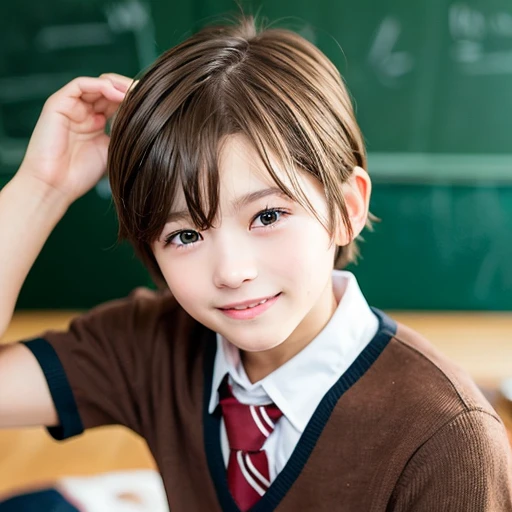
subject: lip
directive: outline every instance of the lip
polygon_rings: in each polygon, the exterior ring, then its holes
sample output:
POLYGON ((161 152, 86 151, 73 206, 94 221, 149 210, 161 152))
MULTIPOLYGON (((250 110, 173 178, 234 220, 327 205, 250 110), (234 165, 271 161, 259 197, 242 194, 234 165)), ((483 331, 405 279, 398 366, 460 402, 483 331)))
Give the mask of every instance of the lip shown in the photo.
POLYGON ((277 296, 276 295, 272 296, 266 296, 245 301, 233 303, 217 308, 223 310, 232 309, 236 307, 244 307, 259 302, 263 300, 268 299, 275 297, 277 296))
MULTIPOLYGON (((280 293, 270 298, 268 298, 266 302, 255 307, 241 310, 230 308, 218 308, 222 313, 229 317, 234 319, 245 320, 254 318, 260 315, 270 308, 280 297, 281 293, 280 293)), ((243 306, 266 299, 264 298, 254 300, 231 304, 230 306, 243 306)))

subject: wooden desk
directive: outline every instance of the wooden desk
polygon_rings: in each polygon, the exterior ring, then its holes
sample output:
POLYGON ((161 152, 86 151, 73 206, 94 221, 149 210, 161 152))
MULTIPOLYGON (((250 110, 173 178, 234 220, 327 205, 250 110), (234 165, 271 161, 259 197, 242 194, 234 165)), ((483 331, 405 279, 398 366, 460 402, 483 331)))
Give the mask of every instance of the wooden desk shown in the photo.
POLYGON ((388 312, 394 319, 407 325, 422 334, 451 359, 467 370, 479 385, 497 386, 505 378, 512 376, 512 313, 483 313, 463 312, 459 313, 437 312, 420 313, 414 312, 388 312))
MULTIPOLYGON (((0 493, 28 483, 43 482, 66 475, 85 475, 114 470, 136 468, 154 468, 154 463, 143 441, 134 434, 120 427, 109 427, 88 432, 79 438, 62 443, 55 442, 41 429, 25 429, 0 432, 0 493)), ((495 388, 502 379, 512 375, 512 314, 462 313, 427 313, 389 312, 393 318, 408 325, 424 335, 452 359, 468 370, 479 384, 495 388)), ((49 328, 65 328, 76 312, 65 312, 40 311, 36 312, 18 312, 0 343, 29 338, 49 328)), ((503 417, 505 408, 497 409, 503 417)))

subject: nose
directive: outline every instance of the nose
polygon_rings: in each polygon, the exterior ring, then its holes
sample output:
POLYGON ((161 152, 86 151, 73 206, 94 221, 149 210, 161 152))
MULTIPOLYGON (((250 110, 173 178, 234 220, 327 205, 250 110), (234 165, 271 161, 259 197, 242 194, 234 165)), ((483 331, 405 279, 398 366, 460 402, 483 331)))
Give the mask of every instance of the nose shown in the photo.
POLYGON ((213 267, 213 280, 216 287, 221 288, 239 288, 244 282, 253 280, 258 276, 256 261, 256 256, 254 251, 250 244, 244 244, 241 240, 233 241, 229 241, 225 239, 214 246, 213 250, 216 253, 212 255, 213 267))

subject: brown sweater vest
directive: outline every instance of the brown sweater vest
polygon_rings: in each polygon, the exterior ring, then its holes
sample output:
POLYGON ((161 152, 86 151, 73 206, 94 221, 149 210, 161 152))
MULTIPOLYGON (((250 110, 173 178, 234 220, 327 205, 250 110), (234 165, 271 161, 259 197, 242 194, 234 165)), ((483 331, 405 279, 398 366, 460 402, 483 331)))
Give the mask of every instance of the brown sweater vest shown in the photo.
MULTIPOLYGON (((377 334, 338 382, 328 391, 312 417, 288 463, 252 511, 375 512, 393 511, 438 512, 445 511, 486 512, 512 511, 512 458, 504 426, 470 378, 414 331, 396 323, 380 311, 374 310, 380 322, 377 334)), ((229 494, 220 444, 220 410, 211 415, 207 411, 216 346, 215 334, 194 320, 169 296, 141 290, 126 299, 103 305, 74 321, 68 332, 47 332, 40 338, 26 342, 41 363, 58 411, 61 425, 48 431, 59 440, 79 434, 85 429, 108 424, 124 424, 145 438, 161 472, 172 512, 238 512, 238 508, 229 494)))

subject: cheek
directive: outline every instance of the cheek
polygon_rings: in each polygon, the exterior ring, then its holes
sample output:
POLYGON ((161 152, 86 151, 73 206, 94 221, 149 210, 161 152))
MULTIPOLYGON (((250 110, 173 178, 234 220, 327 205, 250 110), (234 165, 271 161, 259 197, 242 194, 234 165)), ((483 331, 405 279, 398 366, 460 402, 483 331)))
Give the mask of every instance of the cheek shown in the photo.
POLYGON ((195 302, 198 294, 202 294, 200 284, 202 279, 200 274, 197 270, 197 268, 191 269, 189 264, 183 258, 183 261, 174 261, 171 263, 162 259, 157 260, 161 270, 167 284, 171 292, 178 302, 184 307, 195 302))
POLYGON ((288 247, 287 253, 291 256, 296 265, 303 267, 304 270, 313 270, 325 261, 333 252, 333 248, 329 246, 330 242, 329 235, 321 225, 316 220, 306 217, 302 222, 297 224, 288 234, 286 240, 288 247))
POLYGON ((299 286, 310 289, 316 283, 321 284, 325 276, 329 277, 332 271, 335 246, 329 246, 329 235, 317 221, 304 218, 289 228, 280 239, 278 245, 272 253, 270 264, 276 273, 284 278, 295 287, 299 286))
POLYGON ((321 297, 328 283, 332 278, 334 253, 335 249, 329 248, 329 238, 318 237, 316 248, 311 245, 304 247, 304 250, 296 266, 296 288, 300 298, 300 302, 304 307, 309 308, 313 307, 321 297))

